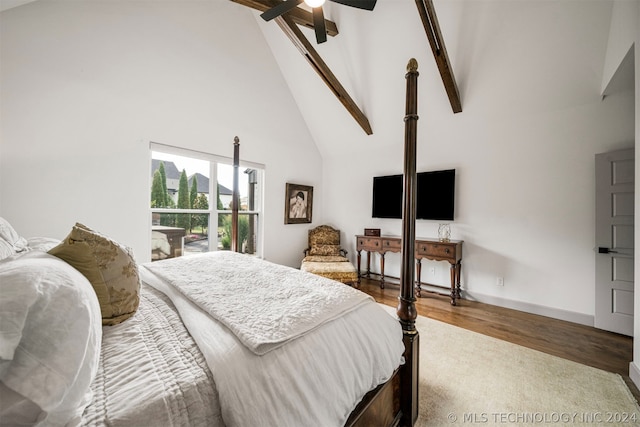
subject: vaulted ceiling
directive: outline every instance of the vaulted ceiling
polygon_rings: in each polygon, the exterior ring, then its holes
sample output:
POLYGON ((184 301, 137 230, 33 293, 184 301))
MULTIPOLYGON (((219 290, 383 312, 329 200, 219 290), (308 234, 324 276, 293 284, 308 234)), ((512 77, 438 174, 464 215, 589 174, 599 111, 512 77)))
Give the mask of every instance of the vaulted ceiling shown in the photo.
MULTIPOLYGON (((571 51, 591 49, 588 57, 604 58, 606 43, 605 30, 595 32, 592 41, 571 33, 569 21, 576 20, 575 26, 601 27, 602 22, 590 21, 591 15, 582 17, 577 13, 582 9, 573 2, 503 1, 460 1, 432 0, 449 61, 436 61, 446 56, 433 54, 430 36, 420 4, 430 5, 430 1, 378 0, 374 11, 366 11, 331 2, 323 6, 325 18, 330 21, 328 42, 317 45, 313 29, 299 24, 306 20, 302 4, 296 20, 264 21, 256 7, 277 3, 281 0, 210 0, 215 2, 234 1, 234 6, 252 14, 277 63, 315 143, 324 158, 401 144, 403 132, 406 64, 410 58, 416 58, 419 65, 419 129, 431 129, 431 123, 447 123, 440 128, 449 129, 462 119, 453 117, 484 114, 492 109, 519 108, 511 99, 528 96, 527 104, 535 106, 548 100, 541 97, 567 88, 566 82, 575 80, 567 66, 575 64, 571 51), (450 70, 456 84, 443 82, 441 70, 450 70), (334 79, 348 96, 336 96, 334 79), (523 90, 527 85, 543 89, 530 93, 523 90), (547 30, 541 32, 536 20, 546 25, 547 30)), ((601 69, 581 67, 586 82, 601 77, 601 69)), ((0 0, 0 10, 16 6, 31 0, 0 0)), ((284 126, 293 118, 282 116, 284 126)))
MULTIPOLYGON (((435 15, 435 8, 431 0, 379 0, 373 11, 367 11, 328 1, 323 7, 329 41, 320 45, 316 43, 310 9, 304 3, 281 17, 266 22, 258 15, 272 6, 279 4, 282 0, 230 0, 252 13, 275 57, 320 150, 327 155, 336 151, 334 146, 354 132, 358 138, 369 135, 384 135, 388 129, 384 124, 389 116, 380 110, 383 119, 376 118, 377 110, 392 99, 384 93, 393 85, 393 97, 399 100, 404 98, 404 73, 409 58, 417 57, 421 74, 429 68, 430 79, 438 83, 440 93, 449 97, 450 107, 449 112, 460 112, 462 107, 454 75, 445 46, 447 37, 441 34, 435 15), (336 134, 321 132, 332 129, 336 134)), ((0 0, 0 11, 19 6, 37 0, 0 0)), ((403 103, 394 108, 395 120, 402 124, 403 103)))
POLYGON ((0 0, 0 12, 15 7, 17 7, 24 4, 29 3, 36 0, 0 0))
POLYGON ((437 123, 438 131, 448 137, 454 133, 456 124, 491 114, 503 114, 507 111, 525 114, 541 108, 556 108, 553 103, 575 102, 575 96, 591 96, 601 83, 611 8, 610 3, 603 1, 589 2, 590 8, 602 10, 600 15, 582 10, 576 2, 558 1, 433 1, 449 60, 449 66, 455 79, 463 112, 456 114, 441 78, 416 2, 409 0, 378 0, 374 11, 365 11, 330 2, 323 6, 326 19, 335 22, 339 33, 321 45, 316 44, 313 29, 299 28, 344 87, 370 124, 372 133, 368 135, 311 67, 275 21, 264 22, 257 11, 252 11, 315 141, 324 157, 352 155, 374 149, 389 148, 392 141, 400 147, 403 136, 405 86, 404 75, 409 58, 417 58, 420 73, 418 90, 419 138, 437 123), (585 39, 584 28, 594 28, 585 39), (556 100, 555 94, 564 94, 556 100))
POLYGON ((372 148, 378 144, 387 145, 391 140, 402 143, 403 127, 406 65, 410 58, 417 58, 420 74, 419 85, 424 85, 430 93, 429 98, 443 115, 451 116, 462 110, 462 98, 459 90, 455 64, 459 7, 441 2, 398 0, 379 0, 373 11, 362 10, 331 2, 324 3, 323 10, 330 29, 335 22, 337 34, 329 35, 327 43, 317 44, 312 26, 300 25, 303 17, 294 22, 293 17, 266 22, 261 18, 259 10, 265 10, 268 4, 277 4, 278 0, 232 0, 251 10, 274 56, 323 157, 338 155, 346 149, 355 151, 372 148), (428 17, 427 11, 435 11, 440 25, 434 17, 428 17), (339 95, 342 89, 347 95, 339 95))
MULTIPOLYGON (((231 0, 235 2, 262 12, 261 17, 267 21, 272 20, 276 22, 313 69, 368 135, 373 134, 369 121, 324 60, 315 48, 312 42, 304 35, 299 27, 314 29, 315 33, 316 44, 324 43, 327 39, 326 35, 334 36, 338 35, 337 25, 323 16, 323 6, 312 8, 311 12, 304 8, 291 6, 299 2, 295 0, 283 1, 275 0, 231 0)), ((432 0, 416 0, 416 7, 424 28, 432 52, 454 113, 462 112, 462 107, 457 86, 452 70, 434 6, 432 0)), ((361 9, 371 10, 370 6, 361 9)), ((375 5, 375 0, 369 6, 375 5)))

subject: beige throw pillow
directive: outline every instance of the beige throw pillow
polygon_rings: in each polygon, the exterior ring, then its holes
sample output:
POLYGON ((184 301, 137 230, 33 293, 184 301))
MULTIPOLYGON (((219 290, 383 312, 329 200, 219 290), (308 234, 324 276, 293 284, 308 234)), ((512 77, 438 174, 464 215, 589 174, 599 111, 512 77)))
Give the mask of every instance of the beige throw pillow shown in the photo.
POLYGON ((135 314, 139 304, 140 282, 137 265, 129 248, 125 247, 105 236, 100 234, 77 222, 69 235, 57 246, 51 249, 49 253, 65 261, 83 274, 92 285, 97 295, 101 310, 103 325, 114 325, 122 322, 135 314))

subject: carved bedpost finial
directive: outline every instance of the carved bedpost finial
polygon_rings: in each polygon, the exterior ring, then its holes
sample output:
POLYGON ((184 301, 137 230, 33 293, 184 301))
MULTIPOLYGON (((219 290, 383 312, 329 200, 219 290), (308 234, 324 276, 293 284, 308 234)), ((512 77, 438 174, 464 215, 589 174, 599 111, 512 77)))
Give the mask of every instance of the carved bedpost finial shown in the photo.
POLYGON ((407 66, 407 72, 416 72, 418 67, 418 64, 416 59, 415 58, 411 58, 408 63, 407 66))
POLYGON ((239 144, 239 138, 240 137, 236 136, 234 138, 234 144, 237 144, 235 145, 239 144))

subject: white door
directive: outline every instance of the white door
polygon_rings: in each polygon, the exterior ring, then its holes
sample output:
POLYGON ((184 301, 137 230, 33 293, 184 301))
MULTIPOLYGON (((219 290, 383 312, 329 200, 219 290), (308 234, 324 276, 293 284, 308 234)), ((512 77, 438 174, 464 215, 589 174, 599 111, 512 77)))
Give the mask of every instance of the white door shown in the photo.
POLYGON ((595 327, 626 335, 633 336, 634 263, 634 149, 627 149, 596 155, 596 264, 595 327))

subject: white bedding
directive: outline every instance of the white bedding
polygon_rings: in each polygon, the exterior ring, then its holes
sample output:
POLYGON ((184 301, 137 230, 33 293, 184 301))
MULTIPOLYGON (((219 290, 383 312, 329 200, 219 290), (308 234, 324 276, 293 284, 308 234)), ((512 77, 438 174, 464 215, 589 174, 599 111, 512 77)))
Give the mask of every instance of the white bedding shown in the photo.
POLYGON ((97 375, 91 386, 93 393, 93 401, 83 414, 82 425, 96 427, 108 425, 112 427, 153 426, 212 427, 223 426, 215 386, 204 357, 182 323, 177 312, 168 298, 160 292, 143 284, 141 289, 139 309, 133 317, 118 325, 103 327, 103 339, 97 375))
POLYGON ((89 387, 96 374, 102 334, 99 304, 92 286, 83 275, 60 259, 46 253, 26 249, 0 261, 0 425, 30 425, 36 423, 46 426, 75 425, 91 398, 89 387))
MULTIPOLYGON (((8 297, 10 289, 30 290, 9 275, 16 273, 30 286, 45 284, 53 290, 63 286, 90 294, 96 321, 91 323, 66 301, 33 310, 34 316, 65 315, 72 320, 47 321, 33 330, 17 325, 24 335, 19 341, 22 347, 33 337, 39 342, 58 341, 65 343, 55 332, 68 330, 68 337, 79 340, 82 334, 68 325, 96 326, 94 334, 82 342, 62 346, 63 368, 80 370, 68 399, 59 392, 49 391, 39 383, 20 388, 26 384, 22 379, 11 382, 10 376, 21 372, 11 367, 15 357, 11 350, 19 340, 4 326, 0 358, 0 403, 7 403, 7 394, 18 390, 35 404, 18 407, 30 419, 46 419, 42 425, 64 424, 62 414, 75 426, 82 413, 81 425, 90 426, 186 426, 233 427, 237 426, 320 427, 342 426, 351 412, 366 393, 389 379, 402 362, 403 347, 400 324, 369 297, 339 283, 292 269, 288 275, 276 279, 269 297, 262 282, 247 282, 259 290, 258 297, 231 299, 241 322, 244 313, 260 312, 266 298, 287 301, 295 294, 286 290, 285 283, 306 290, 298 299, 312 296, 311 301, 320 301, 318 291, 291 279, 306 281, 331 290, 328 301, 336 303, 335 310, 317 317, 318 325, 303 320, 301 331, 285 305, 272 311, 263 323, 283 333, 277 344, 269 343, 266 353, 260 355, 251 350, 231 330, 168 283, 141 266, 140 273, 143 283, 140 307, 135 315, 119 325, 100 327, 97 296, 84 276, 68 264, 43 252, 58 242, 51 239, 33 238, 19 252, 13 244, 7 258, 0 263, 6 276, 0 277, 2 288, 0 303, 9 319, 3 326, 21 320, 18 314, 32 311, 20 307, 8 297), (44 399, 64 399, 47 415, 41 412, 50 408, 44 399), (94 355, 87 363, 76 361, 75 354, 94 355), (46 273, 39 274, 42 263, 47 265, 46 273), (292 321, 294 329, 280 328, 292 321), (25 267, 38 262, 36 270, 25 267), (11 268, 19 258, 20 268, 11 268), (92 397, 90 405, 83 397, 92 397)), ((223 290, 206 298, 227 298, 225 292, 237 293, 238 289, 205 285, 206 288, 223 290)), ((55 356, 52 343, 39 347, 46 350, 45 358, 55 356)), ((259 269, 283 268, 256 259, 259 269)), ((255 274, 238 263, 232 270, 247 275, 255 274)), ((46 302, 49 294, 40 292, 36 300, 46 302)), ((21 303, 30 304, 32 293, 27 292, 21 303)), ((321 304, 309 304, 313 310, 324 311, 321 304)), ((260 328, 260 317, 253 317, 253 325, 260 328)), ((56 291, 55 296, 65 299, 67 294, 56 291)), ((33 380, 34 376, 25 371, 25 378, 33 380)), ((193 272, 183 272, 186 278, 193 277, 193 272)), ((88 304, 83 297, 77 303, 88 304)), ((212 309, 205 299, 204 306, 212 309)))
MULTIPOLYGON (((182 319, 205 356, 217 388, 223 421, 227 427, 242 426, 274 426, 283 427, 316 426, 321 427, 342 426, 356 405, 368 391, 388 380, 402 362, 403 346, 401 329, 398 322, 369 298, 347 313, 324 324, 313 331, 261 355, 256 354, 244 345, 228 328, 208 314, 173 286, 141 266, 140 271, 142 280, 169 296, 179 312, 182 319)), ((250 311, 256 307, 248 306, 237 310, 250 311)))
POLYGON ((146 268, 163 279, 212 317, 225 325, 254 353, 262 355, 292 340, 300 337, 367 302, 373 302, 373 297, 332 280, 273 263, 251 256, 229 251, 216 251, 158 262, 145 264, 146 268))

